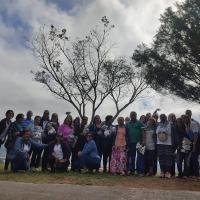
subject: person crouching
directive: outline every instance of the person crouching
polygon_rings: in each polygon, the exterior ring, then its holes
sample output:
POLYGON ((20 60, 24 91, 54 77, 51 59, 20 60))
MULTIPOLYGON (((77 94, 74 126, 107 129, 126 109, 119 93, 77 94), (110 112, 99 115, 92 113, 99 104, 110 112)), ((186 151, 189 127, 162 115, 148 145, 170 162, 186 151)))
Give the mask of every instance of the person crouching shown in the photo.
POLYGON ((49 146, 49 164, 51 168, 51 172, 66 172, 68 168, 69 164, 69 160, 71 153, 70 149, 66 142, 64 142, 63 137, 62 135, 58 134, 57 133, 55 141, 49 146))
POLYGON ((44 149, 47 145, 37 143, 30 138, 31 137, 31 133, 30 130, 26 130, 22 132, 22 137, 18 137, 15 142, 14 146, 9 153, 8 157, 9 157, 12 163, 12 169, 14 172, 21 171, 25 171, 29 170, 29 166, 30 152, 31 148, 34 149, 39 150, 44 149))
POLYGON ((94 169, 99 169, 100 165, 100 158, 98 154, 97 147, 95 141, 93 139, 93 135, 90 131, 88 134, 87 132, 86 139, 87 141, 85 145, 84 146, 83 150, 78 152, 78 156, 79 158, 77 162, 76 163, 77 168, 81 171, 82 170, 87 170, 92 171, 94 169))

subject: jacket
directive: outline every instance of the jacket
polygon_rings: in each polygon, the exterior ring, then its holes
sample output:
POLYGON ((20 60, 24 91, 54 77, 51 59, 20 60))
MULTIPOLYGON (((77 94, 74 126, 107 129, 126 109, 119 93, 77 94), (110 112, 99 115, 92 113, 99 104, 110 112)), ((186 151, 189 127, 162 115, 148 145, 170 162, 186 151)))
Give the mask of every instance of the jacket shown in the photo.
MULTIPOLYGON (((69 146, 64 142, 62 142, 61 145, 62 150, 63 154, 63 159, 66 159, 68 162, 71 154, 71 152, 69 146)), ((50 143, 49 150, 49 157, 51 157, 53 152, 54 152, 54 147, 56 144, 54 141, 51 145, 50 143)))
MULTIPOLYGON (((7 155, 7 159, 12 160, 14 160, 17 154, 19 154, 23 157, 26 158, 30 157, 29 156, 28 152, 24 151, 24 138, 22 137, 17 137, 16 141, 15 142, 14 147, 9 151, 7 155)), ((40 144, 39 144, 35 142, 30 138, 27 144, 28 145, 30 150, 33 149, 37 150, 39 149, 43 149, 48 145, 40 144)))
MULTIPOLYGON (((1 137, 3 133, 4 135, 4 131, 6 131, 7 125, 7 119, 5 118, 1 120, 0 123, 0 135, 1 137)), ((5 140, 8 133, 8 131, 9 127, 8 127, 7 131, 3 137, 4 138, 0 138, 0 143, 2 143, 3 144, 5 140)), ((8 126, 10 126, 11 122, 11 120, 9 124, 8 126)))

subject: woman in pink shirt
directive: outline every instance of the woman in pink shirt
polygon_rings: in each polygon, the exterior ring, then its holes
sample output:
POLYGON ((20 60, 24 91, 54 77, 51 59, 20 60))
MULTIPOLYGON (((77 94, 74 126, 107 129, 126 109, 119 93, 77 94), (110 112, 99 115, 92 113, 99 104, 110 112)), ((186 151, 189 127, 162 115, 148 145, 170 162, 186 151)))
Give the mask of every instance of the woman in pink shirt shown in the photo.
POLYGON ((59 127, 58 132, 58 134, 62 135, 64 140, 64 141, 68 142, 68 136, 72 134, 73 132, 72 121, 73 123, 72 116, 70 115, 68 115, 65 119, 63 124, 59 127))

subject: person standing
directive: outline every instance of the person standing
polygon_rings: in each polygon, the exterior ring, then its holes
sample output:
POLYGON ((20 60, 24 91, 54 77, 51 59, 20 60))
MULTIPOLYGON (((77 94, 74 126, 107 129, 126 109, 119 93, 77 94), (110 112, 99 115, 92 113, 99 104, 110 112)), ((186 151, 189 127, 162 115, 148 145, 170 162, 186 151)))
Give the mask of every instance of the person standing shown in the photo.
POLYGON ((26 115, 26 119, 23 120, 23 124, 21 125, 23 125, 23 129, 26 130, 31 130, 32 126, 33 128, 34 121, 32 120, 33 112, 30 110, 29 110, 26 115))
MULTIPOLYGON (((23 125, 24 116, 23 114, 19 114, 16 116, 16 120, 12 123, 11 124, 8 130, 8 135, 5 143, 5 147, 7 151, 6 156, 4 168, 5 171, 7 171, 9 166, 10 160, 8 156, 10 151, 13 147, 17 138, 20 136, 22 136, 23 130, 24 132, 23 125)), ((11 167, 12 169, 12 166, 11 167)))
POLYGON ((75 145, 74 146, 71 150, 72 150, 71 163, 71 171, 75 171, 76 169, 75 170, 75 165, 74 165, 75 163, 78 159, 78 152, 81 151, 82 151, 85 141, 85 137, 80 133, 82 132, 81 127, 80 117, 76 117, 73 122, 73 126, 74 132, 75 137, 77 137, 77 141, 75 145))
MULTIPOLYGON (((53 113, 51 117, 51 118, 50 122, 48 122, 45 128, 42 140, 43 143, 49 145, 54 142, 56 137, 59 126, 58 117, 59 116, 55 113, 53 113)), ((42 157, 42 171, 46 171, 47 169, 48 161, 49 149, 47 146, 44 151, 42 157)))
POLYGON ((63 136, 63 140, 69 145, 69 143, 68 139, 69 135, 73 134, 74 130, 73 132, 73 128, 72 126, 73 120, 71 115, 68 115, 65 119, 63 124, 58 128, 58 133, 62 135, 63 136))
POLYGON ((8 130, 10 126, 12 121, 11 121, 14 116, 14 112, 11 110, 7 110, 5 115, 6 117, 0 121, 0 147, 1 149, 1 145, 4 144, 5 141, 7 136, 8 130))
POLYGON ((192 148, 192 143, 188 136, 187 136, 186 132, 186 128, 184 122, 182 118, 178 118, 177 121, 176 130, 178 138, 177 151, 177 162, 178 174, 178 178, 187 177, 189 176, 190 164, 190 160, 192 148), (184 163, 184 171, 183 168, 183 161, 184 163))
POLYGON ((171 124, 167 121, 167 117, 165 114, 161 114, 160 117, 160 121, 157 128, 156 132, 157 136, 157 149, 160 167, 161 168, 161 172, 160 177, 163 178, 171 178, 171 170, 173 163, 173 152, 172 137, 172 133, 171 124))
POLYGON ((102 134, 101 123, 102 125, 101 119, 99 115, 96 115, 94 118, 93 122, 89 127, 89 131, 93 133, 94 135, 94 140, 96 144, 99 156, 100 156, 101 159, 102 155, 102 142, 101 137, 102 139, 102 134))
POLYGON ((44 131, 45 129, 45 128, 47 124, 50 120, 49 118, 49 114, 50 114, 48 110, 45 110, 41 119, 41 124, 40 124, 44 131))
POLYGON ((78 116, 74 121, 74 134, 77 139, 76 143, 75 144, 72 148, 71 168, 72 171, 77 170, 77 166, 76 164, 79 158, 78 156, 78 152, 82 151, 84 146, 87 141, 86 140, 86 135, 89 131, 88 122, 88 118, 87 116, 83 116, 80 123, 80 119, 78 116))
MULTIPOLYGON (((173 154, 175 155, 175 153, 177 149, 177 142, 178 144, 177 139, 178 141, 177 136, 177 132, 176 128, 177 126, 176 117, 174 113, 170 113, 168 116, 168 121, 171 125, 172 142, 173 146, 173 154)), ((175 176, 175 156, 174 157, 173 155, 172 167, 170 172, 171 174, 171 176, 175 176)))
MULTIPOLYGON (((34 125, 31 131, 31 137, 33 141, 39 144, 42 144, 42 137, 44 133, 44 131, 40 125, 41 123, 41 117, 39 116, 35 116, 34 121, 34 125)), ((39 149, 35 148, 37 149, 31 149, 32 153, 30 166, 33 171, 36 170, 37 172, 40 164, 41 156, 43 149, 39 149)))
POLYGON ((193 120, 192 120, 190 115, 186 115, 184 118, 184 122, 186 129, 186 133, 192 143, 192 152, 190 164, 190 175, 195 177, 198 178, 199 176, 199 165, 198 158, 200 150, 200 144, 199 129, 198 124, 193 120))
POLYGON ((112 153, 110 167, 110 172, 114 174, 118 174, 125 175, 127 172, 127 148, 126 135, 126 131, 124 123, 124 119, 123 117, 119 117, 118 120, 118 124, 116 128, 116 130, 117 134, 115 139, 115 143, 112 149, 112 153))
POLYGON ((145 150, 145 173, 147 176, 151 176, 154 175, 154 163, 157 161, 156 148, 156 123, 155 119, 150 117, 147 122, 147 124, 144 130, 144 135, 145 141, 144 141, 146 149, 145 150), (156 161, 155 160, 156 158, 156 161))
POLYGON ((109 115, 107 117, 106 115, 104 126, 103 124, 101 128, 102 130, 102 137, 101 142, 102 146, 103 162, 103 172, 107 172, 107 169, 111 170, 110 169, 110 165, 112 150, 112 148, 114 144, 114 139, 116 135, 116 127, 112 125, 113 120, 113 116, 109 115), (107 162, 108 164, 108 169, 107 166, 107 162))
MULTIPOLYGON (((135 170, 136 152, 136 145, 138 142, 142 142, 143 137, 142 130, 143 124, 138 120, 137 119, 137 113, 133 111, 130 114, 130 118, 131 120, 127 123, 126 128, 126 133, 128 141, 128 146, 129 150, 128 154, 129 164, 128 168, 129 174, 135 174, 135 170)), ((140 163, 140 157, 137 157, 137 163, 140 163)))

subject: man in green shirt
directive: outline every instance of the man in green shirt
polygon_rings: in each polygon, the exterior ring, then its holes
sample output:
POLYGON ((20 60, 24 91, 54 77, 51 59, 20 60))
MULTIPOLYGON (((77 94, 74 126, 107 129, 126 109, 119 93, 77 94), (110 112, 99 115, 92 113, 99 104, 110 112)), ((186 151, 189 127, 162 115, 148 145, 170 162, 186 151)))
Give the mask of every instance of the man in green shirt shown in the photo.
MULTIPOLYGON (((129 151, 128 158, 129 162, 129 166, 128 167, 129 173, 135 173, 135 167, 136 149, 136 145, 137 143, 142 141, 142 123, 138 120, 137 119, 137 113, 133 111, 133 112, 130 113, 130 118, 131 120, 127 123, 126 128, 126 134, 129 151)), ((137 166, 140 162, 140 160, 138 160, 139 156, 137 156, 137 166)))

